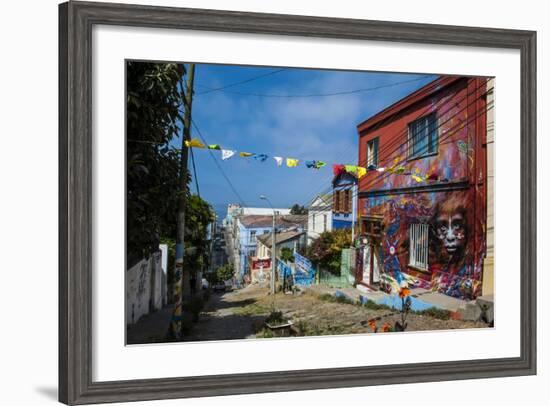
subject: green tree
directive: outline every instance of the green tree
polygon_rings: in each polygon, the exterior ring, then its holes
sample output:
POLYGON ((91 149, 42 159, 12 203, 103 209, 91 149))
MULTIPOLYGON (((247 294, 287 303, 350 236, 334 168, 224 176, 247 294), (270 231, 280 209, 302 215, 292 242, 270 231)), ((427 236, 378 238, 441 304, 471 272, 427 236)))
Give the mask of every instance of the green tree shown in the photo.
POLYGON ((350 247, 351 243, 351 230, 347 229, 322 232, 319 237, 312 242, 307 251, 308 258, 317 266, 334 274, 339 274, 340 270, 342 249, 350 247))
POLYGON ((234 272, 232 264, 227 264, 218 268, 216 274, 219 281, 226 281, 232 278, 234 272))
POLYGON ((293 251, 288 247, 284 247, 281 249, 280 258, 285 262, 294 262, 294 258, 293 251))
POLYGON ((185 245, 184 268, 194 272, 205 269, 209 266, 210 256, 210 242, 207 238, 208 228, 210 224, 214 221, 214 213, 212 208, 209 203, 202 199, 197 195, 190 195, 186 201, 185 245))
POLYGON ((290 214, 295 215, 304 215, 308 214, 308 211, 306 207, 298 204, 294 204, 290 209, 290 214))
POLYGON ((179 165, 179 151, 169 145, 178 132, 179 114, 181 95, 178 89, 178 85, 184 73, 183 65, 157 63, 127 62, 127 138, 126 159, 127 169, 126 176, 127 198, 127 260, 129 266, 158 249, 158 243, 162 237, 175 236, 177 205, 177 184, 179 165))

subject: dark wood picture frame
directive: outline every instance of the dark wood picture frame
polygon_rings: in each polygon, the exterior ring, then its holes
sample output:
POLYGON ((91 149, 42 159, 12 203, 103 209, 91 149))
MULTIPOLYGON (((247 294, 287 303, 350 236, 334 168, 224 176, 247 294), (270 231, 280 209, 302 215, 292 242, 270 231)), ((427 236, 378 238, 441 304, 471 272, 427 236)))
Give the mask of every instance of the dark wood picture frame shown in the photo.
POLYGON ((59 401, 68 404, 79 404, 270 392, 494 377, 536 374, 536 32, 527 31, 299 16, 82 2, 69 2, 59 5, 59 401), (91 322, 92 256, 92 101, 92 28, 94 24, 266 34, 330 38, 518 49, 521 55, 521 243, 520 248, 521 272, 521 354, 516 358, 484 359, 461 361, 255 373, 140 380, 92 382, 92 326, 91 322))

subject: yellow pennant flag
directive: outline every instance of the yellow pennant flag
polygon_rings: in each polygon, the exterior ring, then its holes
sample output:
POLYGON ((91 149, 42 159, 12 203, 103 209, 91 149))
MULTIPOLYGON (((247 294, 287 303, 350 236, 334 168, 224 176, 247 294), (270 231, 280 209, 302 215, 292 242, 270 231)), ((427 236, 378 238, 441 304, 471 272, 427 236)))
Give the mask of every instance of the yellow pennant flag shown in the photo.
POLYGON ((190 140, 185 140, 185 143, 186 147, 191 148, 191 147, 196 148, 205 148, 205 146, 202 142, 197 139, 192 139, 190 140))
POLYGON ((246 152, 241 152, 238 154, 242 157, 249 157, 253 155, 252 153, 246 152))
POLYGON ((357 169, 357 177, 359 178, 363 177, 366 173, 367 172, 366 168, 358 166, 357 169))
POLYGON ((299 160, 297 159, 290 158, 286 158, 286 162, 288 167, 296 167, 298 164, 299 160))

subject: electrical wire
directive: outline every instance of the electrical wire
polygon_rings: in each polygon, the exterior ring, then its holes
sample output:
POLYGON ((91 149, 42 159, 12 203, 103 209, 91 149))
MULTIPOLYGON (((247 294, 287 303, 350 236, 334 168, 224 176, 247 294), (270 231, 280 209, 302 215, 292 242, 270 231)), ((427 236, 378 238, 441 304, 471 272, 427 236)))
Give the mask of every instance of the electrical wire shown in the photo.
MULTIPOLYGON (((213 89, 210 91, 219 90, 228 93, 243 96, 251 96, 269 98, 299 98, 322 97, 327 97, 348 95, 372 91, 388 88, 404 84, 415 82, 426 79, 427 75, 422 77, 379 86, 368 88, 363 88, 346 91, 342 91, 325 93, 297 94, 276 94, 264 93, 250 92, 228 91, 224 90, 224 88, 213 89)), ((197 93, 197 95, 203 95, 209 93, 208 90, 207 92, 197 93)))
POLYGON ((218 91, 225 91, 225 89, 236 86, 254 81, 259 79, 279 73, 290 68, 283 68, 279 69, 244 80, 215 88, 213 88, 203 85, 198 85, 201 87, 207 88, 208 90, 198 93, 194 94, 198 96, 203 95, 218 91))

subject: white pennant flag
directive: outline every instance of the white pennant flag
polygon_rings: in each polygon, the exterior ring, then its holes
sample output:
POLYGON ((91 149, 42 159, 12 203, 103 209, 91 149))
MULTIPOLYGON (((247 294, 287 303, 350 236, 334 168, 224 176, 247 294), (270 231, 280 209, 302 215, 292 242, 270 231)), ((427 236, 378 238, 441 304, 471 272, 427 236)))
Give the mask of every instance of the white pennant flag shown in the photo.
POLYGON ((222 160, 225 160, 231 158, 234 154, 235 156, 236 151, 232 150, 228 150, 222 149, 221 152, 222 156, 222 160))
POLYGON ((278 166, 281 166, 283 161, 283 157, 280 157, 277 156, 273 157, 275 160, 278 166))
POLYGON ((380 167, 376 169, 378 170, 376 171, 380 172, 384 172, 385 171, 385 167, 380 167))

